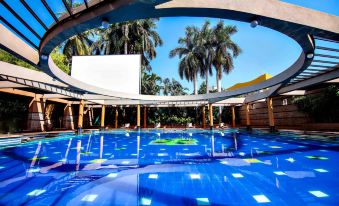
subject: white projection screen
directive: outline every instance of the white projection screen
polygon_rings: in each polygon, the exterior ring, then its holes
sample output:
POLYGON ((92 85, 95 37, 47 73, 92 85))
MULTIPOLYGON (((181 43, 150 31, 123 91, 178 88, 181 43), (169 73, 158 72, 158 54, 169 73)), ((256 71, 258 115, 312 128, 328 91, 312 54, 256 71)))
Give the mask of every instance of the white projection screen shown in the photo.
POLYGON ((84 82, 101 88, 108 89, 113 91, 122 92, 133 94, 140 94, 140 82, 141 60, 141 55, 102 55, 100 56, 72 56, 72 65, 71 76, 79 80, 84 82))

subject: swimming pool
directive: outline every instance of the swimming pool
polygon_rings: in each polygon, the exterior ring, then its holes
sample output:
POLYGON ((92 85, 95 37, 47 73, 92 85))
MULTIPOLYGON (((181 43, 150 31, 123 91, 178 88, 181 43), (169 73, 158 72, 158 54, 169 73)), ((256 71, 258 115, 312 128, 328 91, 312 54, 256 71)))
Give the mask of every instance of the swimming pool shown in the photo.
POLYGON ((339 205, 339 156, 338 143, 334 141, 307 140, 304 136, 290 134, 278 135, 259 133, 248 133, 236 130, 214 131, 195 130, 181 131, 153 130, 155 131, 132 132, 128 131, 100 132, 78 136, 67 134, 51 139, 40 140, 0 149, 0 205, 166 205, 305 205, 339 205))

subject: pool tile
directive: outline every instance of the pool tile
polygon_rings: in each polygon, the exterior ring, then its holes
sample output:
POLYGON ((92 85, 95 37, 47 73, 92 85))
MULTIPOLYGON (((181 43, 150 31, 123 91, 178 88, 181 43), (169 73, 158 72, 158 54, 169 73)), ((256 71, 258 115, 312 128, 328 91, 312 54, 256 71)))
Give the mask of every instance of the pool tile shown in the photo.
POLYGON ((34 190, 27 194, 29 196, 38 196, 47 191, 45 190, 39 189, 35 189, 37 190, 34 190))
POLYGON ((147 198, 143 197, 142 199, 141 197, 140 204, 141 205, 146 205, 144 206, 148 205, 151 205, 152 201, 150 198, 147 198))
POLYGON ((243 152, 239 152, 240 157, 241 156, 245 156, 245 153, 243 152))
POLYGON ((83 201, 88 202, 92 202, 96 199, 98 195, 96 194, 89 194, 85 196, 80 200, 83 201))
POLYGON ((296 161, 294 158, 289 157, 289 158, 285 160, 290 162, 293 163, 296 161))
POLYGON ((200 174, 190 174, 190 178, 193 179, 200 179, 200 177, 201 179, 200 174))
POLYGON ((244 176, 242 174, 238 173, 232 173, 232 176, 235 178, 243 178, 244 176))
POLYGON ((32 169, 28 169, 27 172, 36 173, 36 172, 40 172, 40 168, 30 168, 32 169))
POLYGON ((315 196, 319 198, 325 197, 329 197, 328 196, 327 194, 322 192, 323 191, 310 191, 308 192, 315 196))
POLYGON ((275 171, 274 173, 277 175, 282 176, 282 175, 286 175, 287 174, 281 171, 275 171))
POLYGON ((257 159, 253 158, 248 158, 246 159, 242 159, 248 163, 261 163, 261 161, 257 159))
POLYGON ((316 171, 322 173, 327 173, 328 171, 324 169, 313 169, 316 171))
POLYGON ((116 173, 111 173, 109 174, 105 177, 114 178, 118 176, 118 174, 116 173))
POLYGON ((267 203, 271 201, 264 195, 253 195, 252 197, 259 203, 267 203))
POLYGON ((210 205, 209 200, 208 198, 196 198, 197 204, 198 205, 200 206, 205 205, 210 205))
POLYGON ((148 178, 151 179, 158 179, 158 174, 149 174, 148 178))

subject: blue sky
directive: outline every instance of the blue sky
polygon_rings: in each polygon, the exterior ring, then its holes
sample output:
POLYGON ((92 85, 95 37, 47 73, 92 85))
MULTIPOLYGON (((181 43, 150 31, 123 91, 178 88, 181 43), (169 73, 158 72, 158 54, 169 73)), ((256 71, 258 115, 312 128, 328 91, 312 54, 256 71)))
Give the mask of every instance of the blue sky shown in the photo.
MULTIPOLYGON (((281 72, 292 64, 299 56, 301 49, 298 44, 288 37, 276 31, 263 27, 251 28, 249 24, 230 20, 224 19, 225 23, 231 25, 236 25, 239 31, 231 38, 242 48, 243 52, 239 57, 235 59, 234 66, 234 70, 228 75, 225 74, 222 80, 222 87, 227 88, 238 82, 243 82, 251 80, 265 73, 275 75, 281 72)), ((220 19, 189 17, 172 17, 168 18, 161 18, 158 24, 157 30, 164 41, 164 46, 157 48, 158 57, 151 63, 154 72, 163 78, 172 77, 179 80, 178 67, 179 59, 175 58, 171 59, 168 57, 169 51, 178 46, 177 42, 179 38, 184 36, 185 27, 189 25, 194 25, 199 27, 208 19, 215 25, 220 19)), ((339 16, 339 0, 285 0, 286 2, 295 4, 309 8, 333 14, 339 16)), ((185 80, 180 80, 183 85, 189 89, 191 94, 193 91, 193 83, 185 80)), ((210 86, 216 86, 215 73, 210 78, 210 86)), ((198 84, 205 80, 200 78, 198 84)))
MULTIPOLYGON (((287 37, 275 31, 263 27, 251 28, 248 23, 236 22, 237 21, 224 20, 226 24, 238 26, 239 32, 233 36, 233 40, 242 48, 243 52, 235 61, 235 67, 232 73, 223 77, 222 84, 222 88, 227 88, 236 83, 250 80, 264 73, 268 73, 272 75, 276 75, 289 66, 296 60, 301 50, 295 42, 287 37)), ((164 46, 157 48, 158 57, 150 63, 153 68, 153 72, 164 78, 168 77, 178 79, 185 87, 189 88, 191 93, 193 89, 192 83, 185 80, 180 80, 178 73, 178 66, 179 58, 169 59, 169 51, 178 46, 177 40, 184 35, 185 27, 189 25, 201 26, 207 18, 175 17, 171 18, 161 18, 158 24, 157 30, 164 41, 164 46)), ((286 2, 333 14, 339 16, 339 0, 283 0, 286 2)), ((18 0, 5 0, 13 9, 19 13, 38 34, 42 36, 46 32, 21 4, 18 0)), ((34 43, 38 45, 40 41, 33 35, 5 9, 3 5, 0 5, 0 14, 8 20, 34 43)), ((52 24, 53 20, 40 1, 32 0, 25 0, 34 10, 41 10, 38 15, 47 26, 52 24)), ((65 7, 61 4, 61 0, 46 0, 50 5, 55 13, 65 12, 65 7)), ((215 85, 215 75, 210 78, 210 85, 215 85)), ((209 19, 214 25, 221 19, 209 19)), ((82 3, 82 0, 75 0, 75 2, 82 3)), ((203 81, 200 78, 199 84, 203 81)))

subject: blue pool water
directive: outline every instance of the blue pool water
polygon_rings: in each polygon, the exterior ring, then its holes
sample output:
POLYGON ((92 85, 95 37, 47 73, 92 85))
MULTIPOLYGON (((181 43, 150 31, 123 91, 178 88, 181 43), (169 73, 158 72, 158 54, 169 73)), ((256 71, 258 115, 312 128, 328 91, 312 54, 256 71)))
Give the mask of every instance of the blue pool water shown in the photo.
POLYGON ((87 134, 82 136, 66 135, 51 139, 41 140, 0 149, 0 205, 122 205, 276 205, 339 205, 339 148, 337 142, 316 140, 291 134, 279 135, 239 132, 235 130, 213 131, 194 130, 190 131, 158 131, 139 132, 119 131, 87 134), (150 144, 153 140, 170 138, 197 139, 194 145, 164 145, 150 144))

